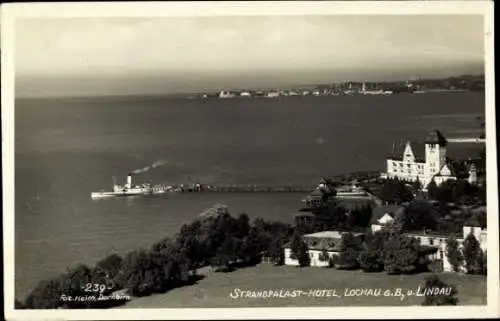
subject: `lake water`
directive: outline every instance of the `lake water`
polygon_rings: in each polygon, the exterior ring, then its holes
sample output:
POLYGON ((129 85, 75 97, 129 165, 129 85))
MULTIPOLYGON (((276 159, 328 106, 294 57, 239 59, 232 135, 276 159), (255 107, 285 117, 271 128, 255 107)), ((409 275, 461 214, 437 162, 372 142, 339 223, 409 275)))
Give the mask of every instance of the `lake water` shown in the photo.
MULTIPOLYGON (((408 139, 421 141, 432 129, 440 129, 447 137, 476 135, 480 129, 474 117, 484 114, 484 93, 433 94, 368 97, 294 97, 278 99, 263 99, 195 100, 146 97, 55 99, 17 99, 15 109, 15 194, 15 278, 16 296, 22 299, 39 280, 54 275, 79 262, 91 264, 113 252, 123 253, 152 243, 176 232, 182 224, 191 221, 204 209, 216 203, 226 203, 234 215, 244 211, 252 218, 258 217, 291 222, 292 215, 299 207, 302 194, 192 194, 129 198, 94 201, 90 199, 90 192, 111 188, 112 176, 122 181, 128 172, 164 160, 165 165, 133 178, 138 181, 150 180, 154 183, 185 183, 191 180, 208 184, 315 185, 320 177, 352 171, 384 169, 386 156, 395 142, 408 139)), ((453 149, 464 156, 477 152, 478 146, 461 145, 453 149)))

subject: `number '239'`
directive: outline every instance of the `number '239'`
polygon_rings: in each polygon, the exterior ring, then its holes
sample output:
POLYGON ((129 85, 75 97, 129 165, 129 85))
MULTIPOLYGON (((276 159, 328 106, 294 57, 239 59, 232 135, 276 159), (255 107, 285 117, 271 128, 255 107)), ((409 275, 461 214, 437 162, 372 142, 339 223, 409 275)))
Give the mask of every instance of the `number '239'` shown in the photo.
POLYGON ((86 283, 84 287, 84 291, 87 292, 103 293, 106 289, 111 289, 113 288, 113 284, 109 283, 110 284, 89 283, 86 283))

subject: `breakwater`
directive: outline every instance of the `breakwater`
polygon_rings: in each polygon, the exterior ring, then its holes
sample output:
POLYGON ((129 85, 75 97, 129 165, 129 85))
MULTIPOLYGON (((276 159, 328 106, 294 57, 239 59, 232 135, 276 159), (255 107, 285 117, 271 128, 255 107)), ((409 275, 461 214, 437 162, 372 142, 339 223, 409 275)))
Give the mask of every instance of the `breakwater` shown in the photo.
POLYGON ((449 138, 446 140, 450 143, 485 143, 486 141, 486 139, 482 138, 449 138))

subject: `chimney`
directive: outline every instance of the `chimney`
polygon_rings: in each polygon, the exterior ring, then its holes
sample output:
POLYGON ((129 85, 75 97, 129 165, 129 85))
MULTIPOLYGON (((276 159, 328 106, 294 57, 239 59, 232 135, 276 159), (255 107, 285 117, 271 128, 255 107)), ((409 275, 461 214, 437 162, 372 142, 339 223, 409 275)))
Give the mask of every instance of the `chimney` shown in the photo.
POLYGON ((127 181, 126 186, 127 188, 131 188, 132 186, 132 175, 130 172, 127 177, 127 181))

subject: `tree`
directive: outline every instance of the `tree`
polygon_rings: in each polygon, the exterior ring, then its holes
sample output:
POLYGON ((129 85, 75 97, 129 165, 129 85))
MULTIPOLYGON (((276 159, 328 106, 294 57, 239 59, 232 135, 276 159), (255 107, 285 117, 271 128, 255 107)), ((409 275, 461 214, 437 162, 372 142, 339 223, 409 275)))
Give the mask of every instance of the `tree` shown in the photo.
POLYGON ((411 185, 412 185, 412 188, 415 193, 421 190, 423 186, 418 177, 417 178, 411 185))
POLYGON ((383 270, 383 263, 382 258, 379 252, 373 249, 367 249, 360 253, 359 259, 359 263, 362 270, 366 272, 379 272, 383 270))
POLYGON ((100 270, 108 281, 108 284, 110 280, 116 286, 116 281, 114 280, 122 269, 123 262, 123 258, 118 255, 118 254, 114 253, 99 261, 96 264, 96 269, 100 270))
POLYGON ((456 296, 458 292, 454 286, 451 286, 441 281, 437 275, 433 275, 426 278, 423 288, 423 292, 425 293, 425 298, 422 305, 427 306, 455 305, 458 303, 458 299, 456 296))
POLYGON ((300 245, 303 242, 302 235, 297 229, 292 236, 291 243, 290 245, 292 258, 298 259, 298 256, 300 245))
POLYGON ((324 247, 319 255, 319 261, 324 262, 329 262, 330 260, 330 256, 328 250, 325 248, 324 247))
POLYGON ((361 269, 366 272, 379 272, 384 270, 384 250, 386 241, 390 239, 393 235, 392 231, 383 229, 372 234, 368 234, 365 239, 365 246, 361 253, 359 258, 360 264, 361 269))
POLYGON ((404 182, 397 179, 386 179, 384 183, 380 192, 380 198, 384 201, 390 203, 394 203, 398 204, 409 201, 413 199, 413 195, 410 189, 406 186, 404 182))
POLYGON ((459 248, 458 247, 458 243, 456 239, 452 236, 448 238, 447 242, 447 246, 446 255, 449 262, 455 272, 459 272, 461 266, 463 262, 463 256, 459 248))
POLYGON ((467 271, 470 274, 474 274, 478 272, 479 268, 479 262, 480 256, 479 258, 481 252, 480 245, 474 234, 470 233, 464 241, 464 245, 463 254, 467 271))
POLYGON ((430 199, 437 200, 438 194, 438 187, 434 179, 433 178, 427 186, 427 190, 428 196, 430 199))
POLYGON ((284 263, 284 248, 281 239, 277 238, 272 238, 268 248, 268 254, 275 265, 283 265, 284 263))
POLYGON ((348 229, 347 224, 348 226, 347 218, 348 220, 348 215, 346 215, 347 210, 341 206, 332 202, 331 204, 316 215, 316 221, 319 221, 320 225, 319 228, 322 230, 332 230, 343 231, 348 229))
POLYGON ((292 237, 291 248, 292 256, 298 260, 299 264, 300 267, 309 266, 310 264, 310 259, 307 245, 304 241, 302 236, 299 232, 295 232, 293 236, 292 237))
POLYGON ((253 265, 259 263, 261 259, 261 256, 264 251, 260 249, 260 236, 256 233, 255 229, 250 228, 247 236, 242 239, 241 244, 242 245, 237 248, 238 252, 237 257, 246 263, 244 264, 253 265))
POLYGON ((329 267, 335 267, 338 261, 338 256, 334 254, 330 257, 329 262, 329 267))
POLYGON ((391 274, 409 274, 414 273, 422 269, 424 264, 420 255, 419 250, 420 247, 416 239, 401 235, 393 234, 386 242, 384 248, 384 270, 391 274))
POLYGON ((444 182, 437 188, 436 195, 436 200, 437 200, 444 203, 450 203, 454 202, 454 191, 456 183, 454 180, 448 180, 444 182))
POLYGON ((304 242, 302 242, 299 247, 298 252, 298 256, 297 254, 299 264, 301 268, 302 267, 309 266, 310 264, 309 250, 307 244, 304 242))
POLYGON ((349 231, 356 228, 364 228, 368 227, 371 219, 372 213, 372 207, 369 205, 364 205, 360 207, 357 207, 347 215, 345 224, 349 231))
POLYGON ((359 267, 359 263, 358 259, 360 254, 362 250, 362 244, 360 238, 356 236, 351 233, 346 233, 342 235, 341 246, 338 264, 344 269, 355 269, 359 267))
POLYGON ((427 201, 419 200, 412 200, 409 204, 404 212, 397 219, 401 227, 405 231, 412 231, 428 229, 435 229, 437 225, 437 220, 432 206, 427 201))
POLYGON ((142 249, 131 252, 127 255, 124 260, 124 265, 122 277, 124 286, 132 296, 141 296, 148 295, 152 293, 152 285, 147 282, 145 273, 151 261, 147 253, 142 249))
POLYGON ((460 179, 455 182, 453 192, 453 198, 455 202, 462 202, 462 199, 466 196, 470 195, 472 189, 468 181, 464 180, 465 179, 460 179))
POLYGON ((248 234, 250 229, 249 218, 247 214, 245 213, 241 213, 236 220, 236 226, 235 237, 242 238, 246 237, 248 234))
POLYGON ((235 241, 232 236, 226 234, 226 238, 218 249, 215 255, 211 261, 211 265, 217 269, 215 270, 227 272, 231 270, 231 265, 235 260, 235 241))
POLYGON ((61 299, 61 295, 65 294, 63 287, 65 281, 61 274, 60 276, 47 280, 43 280, 39 282, 37 286, 29 293, 25 301, 25 304, 28 309, 56 309, 63 306, 63 302, 61 299))

